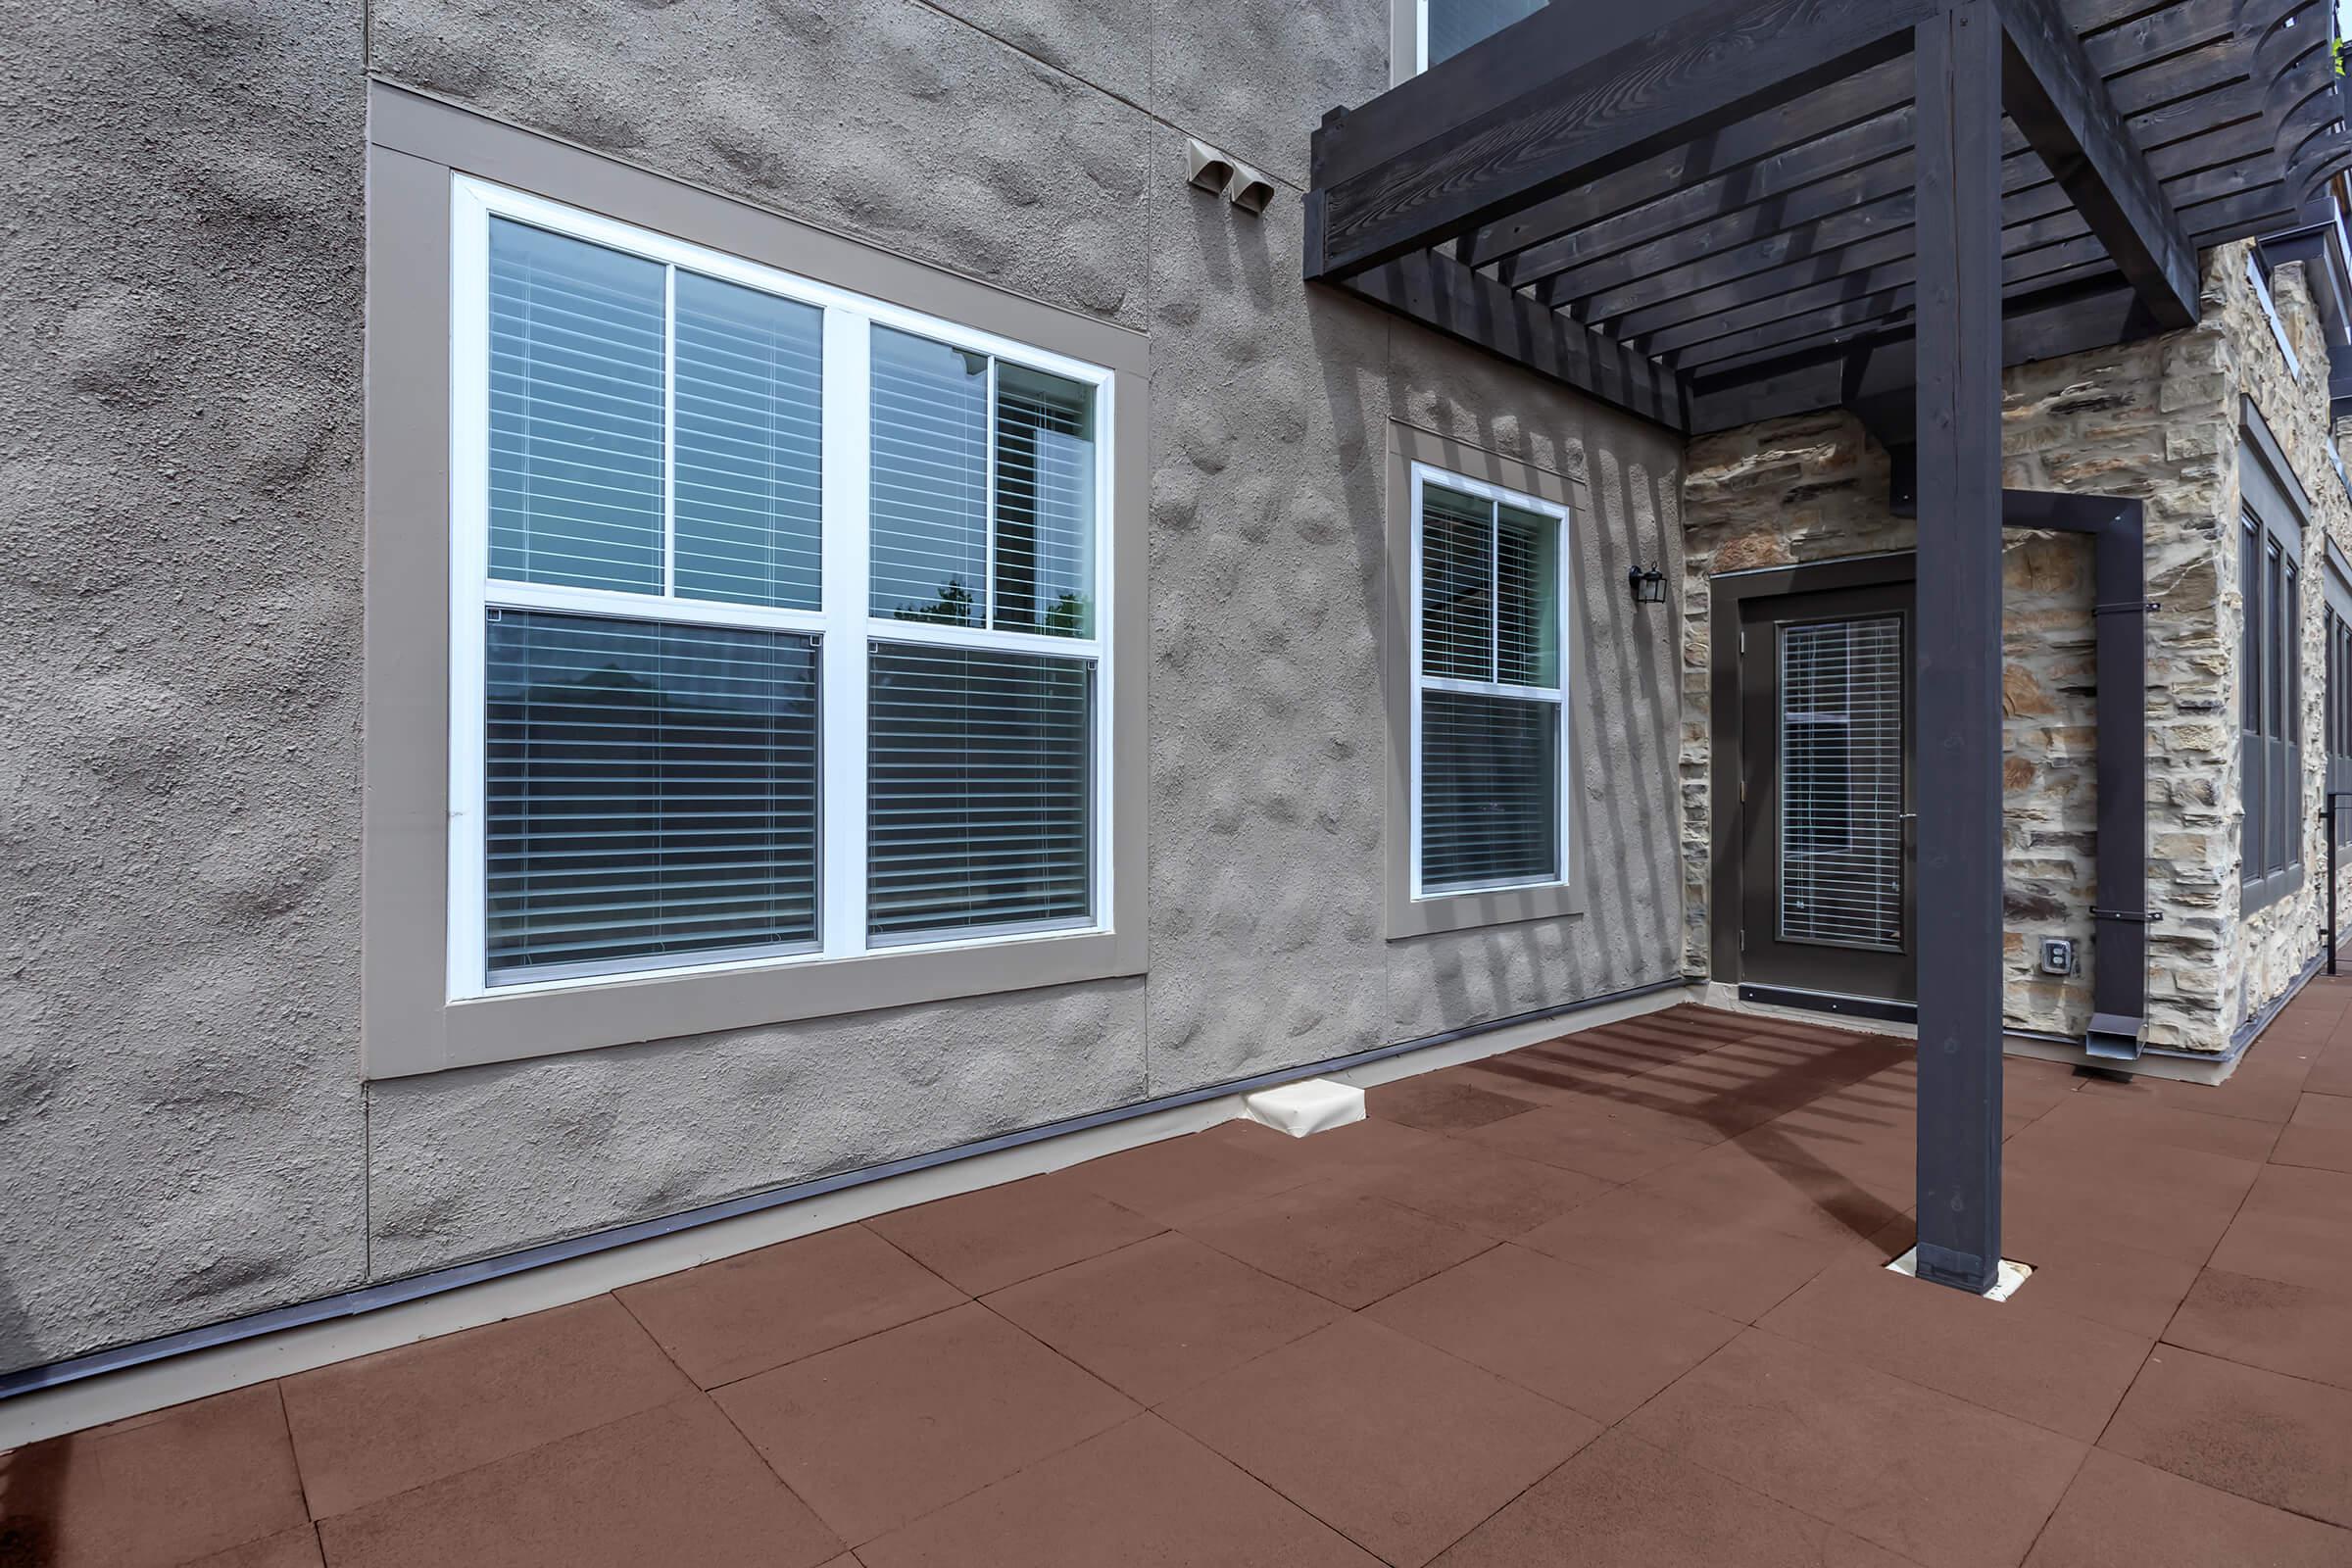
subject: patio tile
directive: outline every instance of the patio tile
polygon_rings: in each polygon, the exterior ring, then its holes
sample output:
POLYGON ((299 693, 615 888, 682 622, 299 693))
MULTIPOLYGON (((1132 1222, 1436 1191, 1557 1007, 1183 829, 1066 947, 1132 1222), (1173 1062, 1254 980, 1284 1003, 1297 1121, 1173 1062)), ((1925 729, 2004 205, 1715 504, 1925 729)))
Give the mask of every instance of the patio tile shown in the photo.
POLYGON ((2272 1122, 2204 1113, 2167 1102, 2111 1097, 2074 1096, 2064 1101, 2012 1141, 2011 1148, 2032 1149, 2052 1141, 2085 1146, 2115 1144, 2186 1150, 2259 1162, 2270 1156, 2279 1132, 2272 1122))
POLYGON ((412 1568, 423 1564, 493 1564, 503 1568, 632 1568, 648 1563, 693 1563, 698 1568, 811 1568, 837 1557, 841 1544, 766 1468, 705 1396, 696 1394, 673 1403, 501 1460, 320 1522, 319 1530, 328 1568, 412 1568))
POLYGON ((1437 1147, 1403 1159, 1371 1165, 1338 1179, 1354 1191, 1393 1201, 1422 1214, 1498 1240, 1519 1235, 1611 1190, 1612 1184, 1595 1177, 1546 1164, 1515 1158, 1463 1140, 1447 1140, 1437 1147))
POLYGON ((2352 1525, 2352 1393, 2165 1345, 2153 1354, 2101 1441, 2101 1446, 2220 1490, 2342 1526, 2352 1525))
POLYGON ((2079 1466, 2085 1445, 1759 1330, 1749 1330, 1629 1418, 1620 1430, 1932 1568, 2015 1564, 2022 1558, 2079 1466))
POLYGON ((1266 1487, 1159 1419, 1146 1414, 859 1548, 863 1568, 1100 1568, 1129 1564, 1184 1565, 1188 1568, 1378 1568, 1377 1560, 1266 1487))
POLYGON ((1537 1102, 1479 1086, 1449 1071, 1412 1077, 1368 1090, 1367 1106, 1370 1115, 1431 1132, 1455 1133, 1483 1126, 1535 1109, 1537 1102))
POLYGON ((1631 1190, 1669 1200, 1686 1207, 1789 1236, 1839 1241, 1872 1236, 1903 1216, 1912 1199, 1913 1181, 1890 1179, 1883 1169, 1839 1168, 1792 1153, 1772 1152, 1751 1144, 1727 1144, 1658 1170, 1633 1184, 1631 1190))
POLYGON ((1491 1239, 1430 1218, 1383 1200, 1359 1196, 1340 1182, 1326 1182, 1247 1203, 1183 1227, 1192 1237, 1252 1267, 1349 1307, 1361 1307, 1494 1246, 1491 1239))
POLYGON ((1627 1182, 1696 1153, 1713 1140, 1635 1126, 1610 1116, 1605 1107, 1586 1102, 1554 1105, 1466 1133, 1466 1140, 1498 1152, 1582 1173, 1609 1182, 1627 1182))
MULTIPOLYGON (((216 1554, 193 1560, 182 1568, 324 1568, 315 1526, 306 1525, 216 1554)), ((0 1554, 0 1562, 11 1562, 7 1556, 0 1554)))
POLYGON ((622 1289, 614 1294, 692 1379, 708 1390, 955 1305, 967 1298, 866 1228, 851 1224, 622 1289))
POLYGON ((2352 1533, 2252 1502, 2098 1448, 2093 1450, 2045 1529, 2025 1568, 2210 1568, 2223 1564, 2260 1565, 2264 1568, 2338 1568, 2352 1560, 2352 1533))
POLYGON ((2304 1093, 2320 1093, 2352 1098, 2352 1023, 2339 1023, 2319 1055, 2301 1086, 2304 1093))
POLYGON ((1135 1399, 1152 1405, 1319 1328, 1340 1310, 1319 1297, 1277 1280, 1180 1234, 1163 1234, 1126 1249, 1063 1268, 990 1296, 986 1305, 1135 1399))
POLYGON ((977 1296, 1157 1234, 1163 1227, 1099 1197, 1058 1172, 924 1203, 867 1220, 868 1227, 959 1289, 977 1296))
POLYGON ((1902 1559, 1793 1508, 1615 1431, 1600 1438, 1503 1508, 1437 1559, 1438 1568, 1901 1568, 1902 1559))
POLYGON ((2352 1249, 2343 1244, 2352 1233, 2352 1174, 2272 1164, 2264 1168, 2208 1262, 2212 1268, 2306 1286, 2352 1298, 2352 1249))
POLYGON ((1167 1419, 1397 1568, 1417 1568, 1598 1434, 1595 1423, 1422 1344, 1360 1319, 1347 1318, 1171 1401, 1160 1410, 1167 1419))
POLYGON ((2278 1136, 2269 1159, 2278 1164, 2352 1172, 2352 1097, 2305 1092, 2300 1098, 2294 1114, 2278 1136))
POLYGON ((2197 1279, 2163 1336, 2170 1345, 2352 1391, 2352 1299, 2302 1286, 2207 1268, 2197 1279))
MULTIPOLYGON (((1290 1162, 1232 1145, 1230 1134, 1219 1128, 1215 1138, 1209 1132, 1179 1137, 1071 1166, 1064 1175, 1110 1201, 1169 1227, 1286 1190, 1312 1177, 1290 1162)), ((1270 1129, 1255 1126, 1250 1130, 1286 1143, 1299 1143, 1270 1129)))
POLYGON ((284 1379, 281 1388, 305 1492, 314 1516, 327 1516, 676 1399, 694 1388, 624 1307, 608 1296, 346 1361, 284 1379))
POLYGON ((1364 1316, 1479 1366, 1606 1424, 1620 1419, 1740 1333, 1740 1323, 1627 1287, 1623 1282, 1507 1244, 1405 1290, 1365 1310, 1364 1316))
POLYGON ((2151 1348, 2154 1341, 2089 1320, 1989 1301, 1892 1272, 1869 1256, 1837 1262, 1757 1322, 1759 1327, 1894 1376, 2088 1442, 2096 1440, 2151 1348))
MULTIPOLYGON (((2198 1274, 2199 1264, 2113 1242, 2093 1225, 2043 1209, 2024 1213, 2008 1210, 2003 1217, 2003 1251, 2009 1256, 2035 1266, 2032 1284, 2009 1303, 2026 1312, 2062 1312, 2152 1339, 2160 1336, 2198 1274)), ((1915 1234, 1903 1241, 1906 1250, 1915 1234)))
POLYGON ((1752 1322, 1838 1257, 1850 1243, 1820 1238, 1793 1238, 1758 1229, 1740 1220, 1696 1212, 1671 1200, 1628 1189, 1599 1198, 1519 1238, 1519 1244, 1647 1291, 1743 1322, 1752 1322))
POLYGON ((162 1568, 254 1543, 308 1522, 277 1389, 262 1384, 0 1454, 0 1506, 22 1561, 42 1568, 162 1568))
POLYGON ((1236 1118, 1195 1136, 1202 1142, 1231 1148, 1284 1166, 1293 1175, 1295 1185, 1352 1168, 1406 1160, 1448 1146, 1448 1138, 1390 1120, 1369 1118, 1303 1137, 1295 1137, 1245 1118, 1236 1118))
POLYGON ((1136 1414, 1134 1403, 984 1307, 972 1303, 734 1384, 714 1396, 778 1474, 853 1547, 1136 1414))
POLYGON ((2086 1098, 2151 1102, 2208 1114, 2229 1115, 2282 1124, 2289 1118, 2319 1053, 2318 1046, 2300 1045, 2267 1034, 2251 1047, 2245 1059, 2227 1081, 2217 1086, 2141 1075, 2125 1082, 2085 1077, 2079 1092, 2086 1098))
POLYGON ((2111 1241, 2192 1263, 2205 1263, 2264 1167, 2257 1162, 2175 1147, 2154 1151, 2127 1143, 2082 1139, 2034 1144, 2021 1139, 2010 1146, 2005 1161, 2004 1209, 2029 1225, 2089 1229, 2111 1241))

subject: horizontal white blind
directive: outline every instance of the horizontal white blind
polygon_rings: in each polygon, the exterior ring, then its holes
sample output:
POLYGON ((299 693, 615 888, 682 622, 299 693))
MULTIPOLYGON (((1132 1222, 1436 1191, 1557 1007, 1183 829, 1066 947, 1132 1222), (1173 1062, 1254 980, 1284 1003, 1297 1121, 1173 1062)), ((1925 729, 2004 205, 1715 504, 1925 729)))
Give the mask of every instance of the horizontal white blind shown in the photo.
POLYGON ((487 950, 493 984, 651 959, 786 949, 813 944, 816 934, 817 652, 806 636, 493 610, 487 630, 487 950))
POLYGON ((871 612, 876 615, 970 626, 982 625, 986 612, 988 561, 988 357, 877 325, 871 346, 871 612))
POLYGON ((1421 558, 1422 674, 1435 677, 1492 682, 1495 677, 1494 651, 1494 504, 1431 483, 1422 486, 1421 558))
POLYGON ((997 504, 995 550, 995 626, 1049 634, 1093 635, 1095 437, 1093 389, 1049 373, 1002 363, 998 366, 997 504))
POLYGON ((1092 663, 978 650, 876 642, 871 650, 869 710, 868 901, 870 932, 877 938, 953 934, 969 929, 1085 923, 1091 918, 1092 663))
POLYGON ((1552 519, 1505 505, 1496 506, 1495 564, 1496 578, 1495 679, 1502 683, 1556 689, 1559 680, 1556 596, 1558 577, 1558 528, 1552 519))
POLYGON ((1558 703, 1485 697, 1430 689, 1422 693, 1421 808, 1422 884, 1425 891, 1497 883, 1549 880, 1560 876, 1558 781, 1558 703))
POLYGON ((527 582, 660 594, 663 581, 665 278, 662 265, 499 218, 489 234, 490 567, 494 576, 527 582))
POLYGON ((675 278, 674 583, 678 596, 809 610, 819 608, 822 311, 817 308, 680 270, 675 278))
POLYGON ((1897 950, 1902 943, 1903 664, 1901 620, 1889 617, 1780 627, 1780 931, 1783 939, 1897 950))

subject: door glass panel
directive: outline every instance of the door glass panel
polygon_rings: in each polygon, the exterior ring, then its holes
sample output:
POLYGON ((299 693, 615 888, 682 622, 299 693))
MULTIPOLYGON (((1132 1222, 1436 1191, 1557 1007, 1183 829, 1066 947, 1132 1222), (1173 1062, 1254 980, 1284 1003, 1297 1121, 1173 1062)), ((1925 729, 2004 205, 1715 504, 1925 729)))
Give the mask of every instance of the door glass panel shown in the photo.
POLYGON ((1902 946, 1903 662, 1901 618, 1887 616, 1779 627, 1780 871, 1778 923, 1781 940, 1896 951, 1902 946))

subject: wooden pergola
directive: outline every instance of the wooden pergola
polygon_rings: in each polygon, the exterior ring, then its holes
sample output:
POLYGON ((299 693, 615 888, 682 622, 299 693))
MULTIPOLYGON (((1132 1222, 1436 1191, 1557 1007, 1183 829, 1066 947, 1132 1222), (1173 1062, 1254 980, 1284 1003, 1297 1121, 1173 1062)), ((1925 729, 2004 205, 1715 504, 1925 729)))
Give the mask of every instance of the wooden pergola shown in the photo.
POLYGON ((1641 6, 1560 0, 1358 108, 1332 112, 1314 136, 1304 272, 1670 428, 1694 435, 1790 413, 1846 406, 1890 445, 1916 444, 1920 580, 1915 631, 1918 773, 1919 1268, 1922 1277, 1979 1292, 1991 1286, 2000 1256, 2001 1046, 2001 378, 2004 366, 2131 340, 2198 320, 2200 248, 2289 227, 2352 157, 2333 65, 2331 0, 1649 0, 1641 6))

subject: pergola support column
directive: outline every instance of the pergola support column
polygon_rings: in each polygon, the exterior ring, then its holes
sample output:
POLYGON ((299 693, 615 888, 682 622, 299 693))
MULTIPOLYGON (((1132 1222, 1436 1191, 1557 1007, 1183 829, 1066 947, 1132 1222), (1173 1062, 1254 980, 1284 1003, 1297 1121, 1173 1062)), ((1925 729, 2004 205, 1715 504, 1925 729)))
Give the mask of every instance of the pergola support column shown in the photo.
POLYGON ((2002 1086, 2001 330, 2001 24, 1990 0, 1959 0, 1915 28, 1918 273, 1917 334, 1919 491, 1916 659, 1919 1096, 1917 1144, 1918 1277, 1981 1294, 1995 1284, 2000 1256, 2002 1086))

